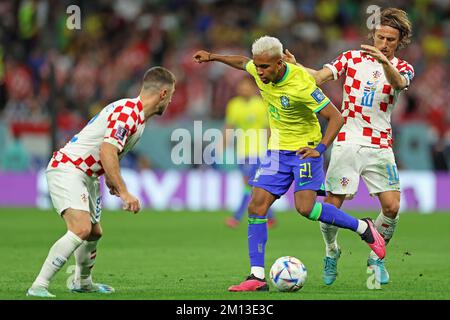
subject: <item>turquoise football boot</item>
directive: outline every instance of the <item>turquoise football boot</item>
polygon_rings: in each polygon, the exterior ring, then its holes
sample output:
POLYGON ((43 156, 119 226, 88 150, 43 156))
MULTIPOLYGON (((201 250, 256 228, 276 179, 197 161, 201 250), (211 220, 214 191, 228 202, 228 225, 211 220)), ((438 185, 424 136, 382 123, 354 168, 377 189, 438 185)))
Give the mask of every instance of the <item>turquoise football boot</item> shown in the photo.
POLYGON ((323 280, 326 285, 330 285, 335 281, 338 274, 337 269, 337 262, 340 257, 341 253, 341 250, 339 249, 337 254, 336 257, 332 258, 327 256, 324 259, 323 280))
POLYGON ((56 296, 52 294, 45 288, 41 287, 36 287, 38 288, 29 288, 26 294, 26 296, 34 297, 47 298, 52 298, 56 297, 56 296))
POLYGON ((375 278, 380 284, 384 285, 389 283, 389 274, 386 268, 384 263, 384 259, 374 259, 369 257, 369 258, 367 262, 368 267, 372 268, 375 272, 375 278))
POLYGON ((73 281, 72 281, 68 287, 71 292, 78 293, 93 293, 110 294, 115 292, 115 289, 109 285, 97 283, 91 283, 90 285, 86 286, 77 287, 73 281))

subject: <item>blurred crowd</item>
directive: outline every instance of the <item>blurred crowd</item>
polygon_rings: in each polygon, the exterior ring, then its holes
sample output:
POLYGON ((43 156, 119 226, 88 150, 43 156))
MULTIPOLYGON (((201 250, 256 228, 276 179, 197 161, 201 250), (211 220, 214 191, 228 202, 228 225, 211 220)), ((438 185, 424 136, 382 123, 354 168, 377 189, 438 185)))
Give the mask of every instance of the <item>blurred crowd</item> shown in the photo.
MULTIPOLYGON (((450 108, 447 103, 450 99, 450 62, 448 53, 450 46, 450 0, 392 0, 388 1, 326 0, 239 0, 121 0, 107 1, 22 0, 18 1, 0 1, 0 121, 17 137, 26 132, 47 133, 53 111, 48 107, 52 102, 57 111, 58 144, 62 144, 83 126, 87 120, 108 103, 119 98, 137 96, 142 75, 149 66, 162 65, 176 73, 178 82, 173 100, 166 114, 154 121, 165 123, 203 119, 223 119, 227 102, 236 94, 236 83, 246 74, 218 64, 196 65, 191 56, 199 48, 221 53, 250 55, 251 44, 257 37, 267 34, 279 37, 286 48, 295 54, 298 61, 308 67, 319 68, 345 50, 359 48, 360 44, 368 42, 366 21, 369 16, 366 10, 369 5, 376 4, 382 7, 398 7, 407 11, 413 24, 413 40, 408 47, 398 52, 398 56, 414 66, 416 75, 411 87, 402 97, 393 115, 394 133, 396 126, 412 122, 424 123, 429 127, 430 151, 436 154, 435 169, 448 170, 445 160, 439 162, 439 156, 450 150, 450 108), (69 29, 67 23, 73 13, 66 10, 75 3, 81 10, 80 29, 69 29)), ((335 82, 324 85, 323 90, 338 107, 341 103, 342 83, 335 82)))

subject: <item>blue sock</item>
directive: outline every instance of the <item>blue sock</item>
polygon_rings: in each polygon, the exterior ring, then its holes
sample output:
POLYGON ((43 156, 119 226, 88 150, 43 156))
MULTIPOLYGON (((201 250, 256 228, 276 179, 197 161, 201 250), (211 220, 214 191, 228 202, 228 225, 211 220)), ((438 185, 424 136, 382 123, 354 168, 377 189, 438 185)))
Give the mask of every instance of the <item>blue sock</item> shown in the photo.
POLYGON ((244 193, 242 198, 241 203, 237 211, 235 212, 234 217, 235 219, 239 221, 241 220, 243 215, 247 208, 251 195, 251 189, 250 187, 246 185, 244 189, 244 193))
POLYGON ((308 219, 317 221, 318 220, 325 223, 354 231, 356 231, 358 227, 358 219, 354 218, 343 211, 330 204, 326 203, 322 203, 316 202, 308 218, 308 219))
POLYGON ((249 214, 248 223, 248 247, 250 260, 250 264, 253 268, 255 266, 264 267, 265 249, 266 244, 268 236, 267 231, 267 220, 266 216, 260 216, 249 214))

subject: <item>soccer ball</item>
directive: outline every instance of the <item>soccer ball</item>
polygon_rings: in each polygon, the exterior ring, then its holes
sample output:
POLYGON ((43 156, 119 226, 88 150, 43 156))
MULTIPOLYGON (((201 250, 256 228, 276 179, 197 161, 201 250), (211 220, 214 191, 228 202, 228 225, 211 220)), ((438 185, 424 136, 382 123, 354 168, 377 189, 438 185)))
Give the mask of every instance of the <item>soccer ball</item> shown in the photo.
POLYGON ((270 278, 272 282, 279 291, 286 292, 290 292, 297 291, 303 287, 306 281, 307 277, 307 270, 303 263, 298 259, 294 257, 288 256, 283 256, 285 257, 278 258, 272 266, 270 270, 270 278))

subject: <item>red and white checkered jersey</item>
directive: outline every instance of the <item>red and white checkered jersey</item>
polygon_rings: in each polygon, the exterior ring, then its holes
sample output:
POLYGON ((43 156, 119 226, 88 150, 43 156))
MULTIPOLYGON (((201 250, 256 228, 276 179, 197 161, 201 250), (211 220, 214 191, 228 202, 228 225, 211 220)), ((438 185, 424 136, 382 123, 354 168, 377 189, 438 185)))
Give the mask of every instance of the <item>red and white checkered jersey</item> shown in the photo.
POLYGON ((100 159, 100 147, 103 142, 107 142, 115 146, 119 149, 119 160, 135 145, 142 135, 145 127, 145 118, 141 101, 139 97, 132 99, 122 99, 109 104, 102 111, 92 118, 86 126, 77 134, 62 148, 54 154, 48 166, 55 168, 62 163, 74 166, 84 172, 89 176, 97 177, 103 174, 104 172, 100 159))
MULTIPOLYGON (((401 91, 393 89, 386 78, 382 65, 372 57, 359 50, 351 50, 340 54, 332 63, 324 65, 333 71, 334 79, 338 79, 344 74, 346 79, 343 88, 343 101, 341 111, 345 121, 334 143, 339 144, 349 143, 378 148, 390 148, 392 144, 391 114, 401 91)), ((392 65, 405 77, 408 87, 414 76, 414 68, 406 62, 395 57, 391 61, 392 65)))

